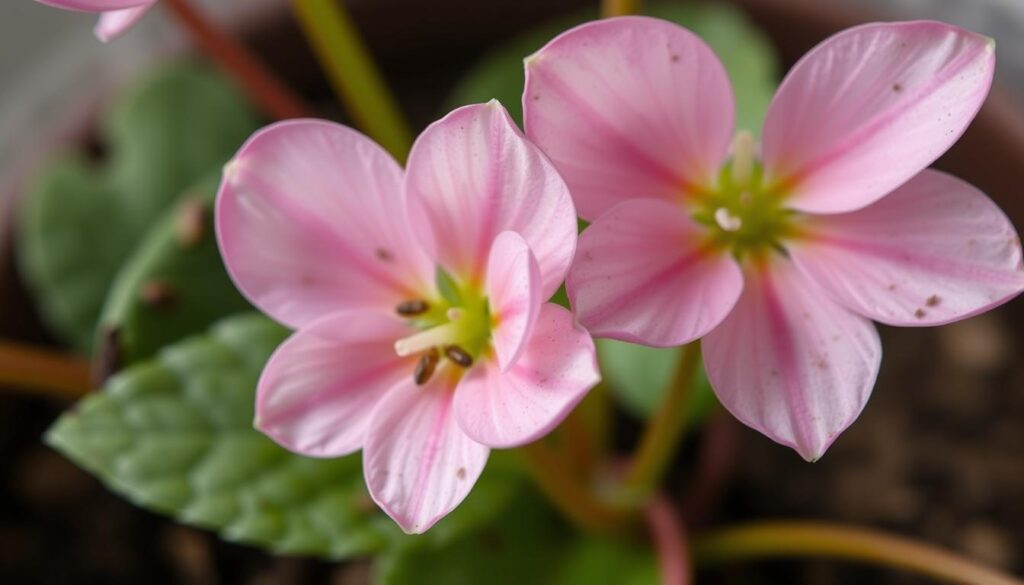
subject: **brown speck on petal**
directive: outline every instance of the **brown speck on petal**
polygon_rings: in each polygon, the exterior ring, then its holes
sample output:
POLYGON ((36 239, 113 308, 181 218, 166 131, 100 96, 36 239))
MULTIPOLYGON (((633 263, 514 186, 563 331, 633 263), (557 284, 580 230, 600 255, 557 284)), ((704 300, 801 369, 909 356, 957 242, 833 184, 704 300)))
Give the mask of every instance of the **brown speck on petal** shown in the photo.
POLYGON ((892 89, 895 92, 900 92, 903 90, 903 86, 899 83, 898 82, 893 84, 892 89))
POLYGON ((177 241, 182 247, 189 248, 194 247, 201 242, 206 232, 206 221, 207 211, 205 205, 199 198, 189 197, 182 201, 177 211, 174 228, 177 241))
POLYGON ((921 319, 925 317, 927 313, 923 310, 923 309, 919 308, 914 312, 914 316, 919 319, 921 319))
POLYGON ((472 366, 473 362, 473 358, 463 349, 454 345, 445 347, 445 354, 448 358, 461 367, 468 368, 472 366))
POLYGON ((457 471, 456 475, 458 479, 462 480, 465 479, 466 475, 466 470, 464 467, 460 467, 457 471))
POLYGON ((936 295, 931 295, 926 301, 926 307, 935 307, 939 305, 941 301, 940 297, 936 295))
POLYGON ((378 259, 385 262, 389 262, 393 260, 393 255, 387 248, 379 247, 375 249, 375 254, 378 259))

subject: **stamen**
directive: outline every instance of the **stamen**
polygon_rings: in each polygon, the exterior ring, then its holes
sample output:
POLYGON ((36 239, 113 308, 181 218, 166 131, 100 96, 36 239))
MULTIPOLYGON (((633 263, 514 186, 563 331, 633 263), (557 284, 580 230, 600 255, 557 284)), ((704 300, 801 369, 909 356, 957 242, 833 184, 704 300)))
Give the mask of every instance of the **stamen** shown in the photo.
POLYGON ((456 337, 457 331, 454 323, 446 323, 399 340, 395 342, 394 347, 398 356, 402 357, 416 354, 435 347, 447 345, 454 341, 456 337))
POLYGON ((472 356, 463 349, 455 345, 450 345, 445 348, 445 355, 456 364, 464 368, 468 368, 472 366, 473 362, 472 356))
POLYGON ((734 184, 739 185, 743 185, 748 182, 753 172, 755 160, 755 149, 756 145, 753 135, 748 131, 743 130, 737 133, 734 139, 731 172, 734 184))
POLYGON ((421 386, 427 382, 433 374, 436 368, 440 358, 438 351, 433 349, 419 359, 414 372, 414 380, 416 384, 421 386))
POLYGON ((414 316, 422 314, 429 310, 429 305, 426 301, 418 299, 405 301, 397 305, 396 311, 399 315, 406 316, 414 316))
POLYGON ((734 232, 739 230, 742 226, 742 219, 732 214, 729 209, 723 207, 715 210, 714 217, 720 228, 729 232, 734 232))

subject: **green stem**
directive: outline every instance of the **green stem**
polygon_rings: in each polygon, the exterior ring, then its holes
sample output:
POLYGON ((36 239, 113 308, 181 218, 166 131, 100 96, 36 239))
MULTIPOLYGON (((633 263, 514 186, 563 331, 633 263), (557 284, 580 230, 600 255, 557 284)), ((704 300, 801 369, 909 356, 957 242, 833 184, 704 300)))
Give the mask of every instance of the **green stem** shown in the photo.
POLYGON ((674 376, 662 402, 644 432, 623 485, 625 493, 632 499, 644 499, 656 489, 668 465, 675 454, 686 428, 686 424, 690 413, 687 407, 692 395, 701 354, 699 342, 693 342, 683 348, 674 376))
POLYGON ((552 504, 569 520, 585 532, 596 534, 607 534, 617 530, 623 526, 628 517, 625 513, 598 499, 592 491, 572 474, 571 466, 560 458, 541 440, 523 447, 519 449, 535 482, 552 504))
POLYGON ((602 0, 601 7, 601 13, 604 18, 636 14, 638 14, 642 9, 643 0, 602 0))
POLYGON ((343 6, 341 0, 293 0, 293 8, 299 23, 337 94, 358 126, 379 143, 403 163, 411 146, 412 135, 393 96, 343 6))
POLYGON ((752 559, 800 556, 819 557, 858 561, 903 569, 952 583, 968 583, 982 585, 1024 585, 1024 581, 999 573, 944 550, 903 538, 865 529, 810 522, 765 522, 724 529, 696 539, 692 551, 697 566, 717 565, 752 559))

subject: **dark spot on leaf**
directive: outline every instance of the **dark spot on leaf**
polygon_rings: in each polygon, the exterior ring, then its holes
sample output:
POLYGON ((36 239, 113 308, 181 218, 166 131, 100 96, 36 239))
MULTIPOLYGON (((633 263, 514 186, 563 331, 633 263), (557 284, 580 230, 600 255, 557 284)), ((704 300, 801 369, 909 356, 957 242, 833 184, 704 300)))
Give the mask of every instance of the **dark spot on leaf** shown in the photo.
POLYGON ((120 328, 108 325, 102 325, 100 332, 100 340, 96 350, 92 368, 93 372, 93 382, 96 387, 100 387, 115 373, 121 368, 122 357, 122 351, 120 343, 120 328))
POLYGON ((179 296, 175 288, 167 282, 156 280, 145 282, 140 289, 139 293, 141 301, 148 307, 159 310, 168 310, 173 308, 177 303, 179 296))
POLYGON ((196 197, 188 197, 182 201, 178 208, 175 220, 175 233, 178 243, 185 248, 192 248, 199 244, 205 235, 207 210, 202 200, 196 197))

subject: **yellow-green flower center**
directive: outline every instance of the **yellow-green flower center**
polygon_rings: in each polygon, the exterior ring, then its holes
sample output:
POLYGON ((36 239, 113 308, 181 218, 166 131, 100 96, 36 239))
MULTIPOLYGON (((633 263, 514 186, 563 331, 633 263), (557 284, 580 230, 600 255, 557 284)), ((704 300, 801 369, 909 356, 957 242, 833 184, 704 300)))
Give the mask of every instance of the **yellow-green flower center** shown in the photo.
POLYGON ((408 319, 411 326, 419 331, 395 342, 395 351, 400 356, 422 355, 414 376, 418 384, 423 384, 430 378, 438 364, 446 360, 463 369, 468 368, 490 351, 491 332, 495 324, 491 314, 488 300, 481 287, 458 282, 439 268, 437 280, 439 294, 433 299, 414 299, 401 303, 396 308, 398 314, 408 319))
POLYGON ((783 242, 795 233, 798 214, 784 206, 785 190, 779 186, 766 184, 761 164, 754 159, 754 145, 752 135, 744 132, 737 135, 732 160, 722 168, 716 187, 703 192, 696 202, 692 216, 699 223, 707 228, 710 235, 710 246, 729 249, 738 260, 763 256, 770 252, 783 250, 783 242))

